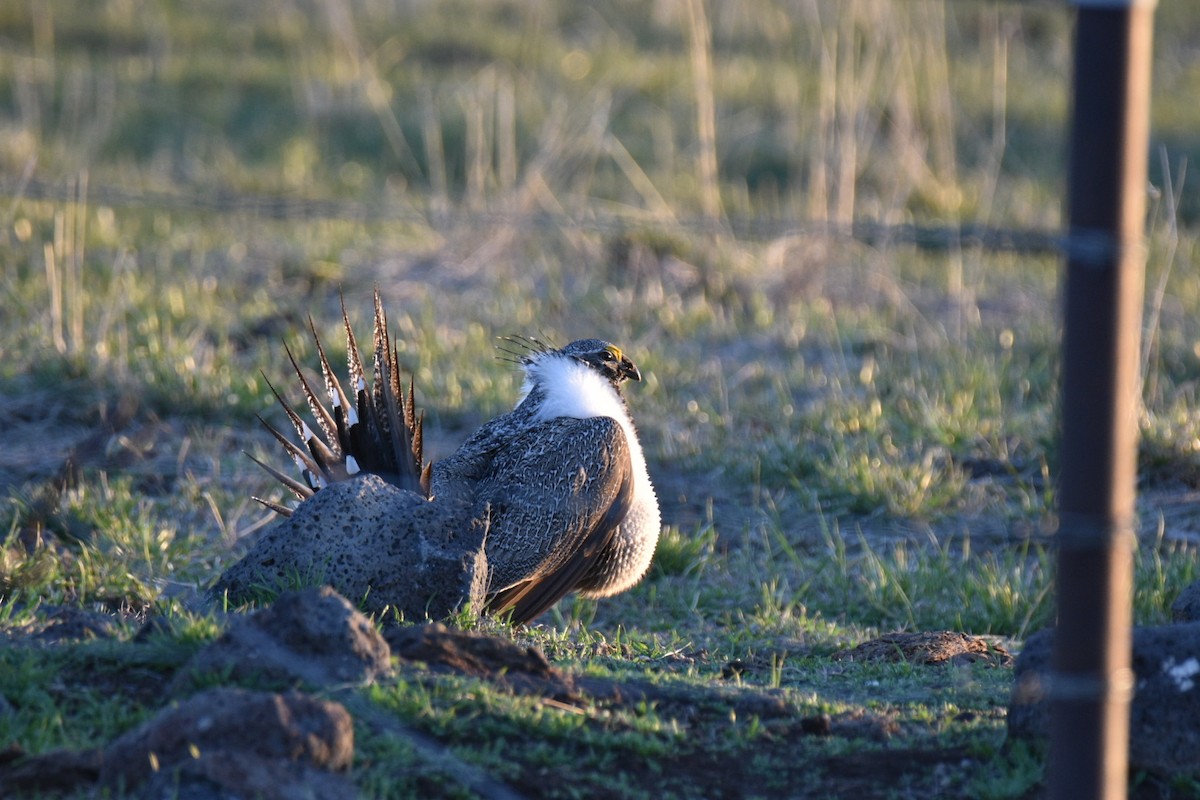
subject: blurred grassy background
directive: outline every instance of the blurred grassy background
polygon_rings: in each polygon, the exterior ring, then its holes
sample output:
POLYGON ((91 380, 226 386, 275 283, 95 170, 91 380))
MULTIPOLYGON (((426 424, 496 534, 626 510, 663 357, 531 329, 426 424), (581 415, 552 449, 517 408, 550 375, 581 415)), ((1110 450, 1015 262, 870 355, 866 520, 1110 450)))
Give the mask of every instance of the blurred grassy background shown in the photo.
MULTIPOLYGON (((202 579, 230 556, 224 548, 265 521, 244 496, 271 489, 236 450, 268 453, 252 415, 273 412, 263 376, 288 386, 282 340, 311 362, 306 315, 334 340, 339 291, 361 322, 374 284, 381 287, 430 424, 435 457, 516 398, 517 375, 493 355, 497 335, 539 333, 561 341, 594 334, 622 343, 648 378, 629 390, 679 548, 692 554, 694 532, 718 530, 723 544, 770 556, 778 545, 826 557, 830 520, 877 543, 897 539, 1006 543, 1041 536, 1053 507, 1058 262, 1046 253, 989 252, 969 241, 917 249, 886 227, 974 225, 1052 233, 1060 221, 1072 19, 1066 9, 1022 4, 903 2, 508 2, 333 0, 245 2, 5 2, 0 7, 0 181, 5 191, 0 232, 0 392, 12 427, 0 477, 11 497, 14 532, 62 512, 62 498, 39 506, 43 483, 133 474, 131 492, 151 488, 176 505, 157 522, 186 539, 170 575, 202 579), (884 225, 868 242, 849 236, 851 222, 884 225)), ((1164 3, 1157 16, 1143 455, 1146 535, 1186 549, 1199 528, 1188 499, 1200 484, 1200 282, 1195 275, 1197 194, 1186 181, 1186 164, 1200 145, 1200 14, 1184 3, 1164 3)), ((991 627, 1023 630, 1028 608, 991 627)), ((1169 563, 1194 573, 1193 555, 1169 563)))

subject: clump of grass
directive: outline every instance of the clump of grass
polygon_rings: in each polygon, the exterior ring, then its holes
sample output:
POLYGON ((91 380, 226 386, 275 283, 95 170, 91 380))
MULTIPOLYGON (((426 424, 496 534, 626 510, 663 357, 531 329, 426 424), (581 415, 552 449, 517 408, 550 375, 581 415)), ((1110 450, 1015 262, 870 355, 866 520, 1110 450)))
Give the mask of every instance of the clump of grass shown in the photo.
POLYGON ((651 577, 672 575, 681 576, 701 576, 716 554, 717 536, 715 527, 709 523, 700 527, 691 535, 684 535, 677 526, 666 525, 660 537, 651 567, 651 577))
MULTIPOLYGON (((824 547, 814 552, 799 551, 776 530, 761 557, 763 566, 773 564, 773 578, 761 582, 756 619, 803 619, 811 615, 886 630, 960 630, 976 634, 997 634, 1020 640, 1053 621, 1055 551, 1049 544, 1026 540, 1014 548, 974 548, 969 534, 955 540, 918 542, 902 539, 890 543, 874 541, 861 533, 848 539, 836 522, 824 524, 824 547)), ((1178 540, 1166 541, 1160 536, 1142 544, 1135 553, 1135 617, 1137 624, 1156 624, 1169 620, 1170 606, 1179 590, 1196 579, 1200 571, 1194 546, 1178 540)))
POLYGON ((1148 537, 1140 541, 1135 557, 1133 608, 1135 621, 1140 624, 1160 624, 1172 621, 1170 607, 1182 589, 1200 579, 1200 553, 1194 543, 1184 540, 1165 538, 1166 525, 1160 516, 1160 523, 1153 538, 1148 537))
POLYGON ((966 785, 971 796, 986 800, 1000 800, 1025 796, 1043 780, 1045 768, 1044 754, 1038 751, 1024 740, 1005 741, 1003 747, 987 746, 977 753, 985 765, 979 774, 973 776, 966 785))
POLYGON ((155 581, 192 580, 205 573, 197 541, 174 524, 166 507, 136 491, 132 475, 110 479, 101 473, 94 482, 87 479, 65 490, 53 507, 29 506, 20 496, 8 498, 7 534, 3 542, 0 584, 6 602, 102 605, 114 610, 121 608, 146 609, 159 597, 155 581))

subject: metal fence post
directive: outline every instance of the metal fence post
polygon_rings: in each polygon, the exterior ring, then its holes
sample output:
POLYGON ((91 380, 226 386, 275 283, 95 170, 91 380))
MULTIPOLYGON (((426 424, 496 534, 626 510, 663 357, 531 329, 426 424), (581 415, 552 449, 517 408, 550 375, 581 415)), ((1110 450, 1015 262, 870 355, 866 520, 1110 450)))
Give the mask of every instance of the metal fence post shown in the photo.
POLYGON ((1144 279, 1144 222, 1146 194, 1153 0, 1073 0, 1077 8, 1069 187, 1069 231, 1065 291, 1057 589, 1058 617, 1052 660, 1049 786, 1053 798, 1125 798, 1127 785, 1129 709, 1132 691, 1131 644, 1132 552, 1135 516, 1139 389, 1138 359, 1144 279))

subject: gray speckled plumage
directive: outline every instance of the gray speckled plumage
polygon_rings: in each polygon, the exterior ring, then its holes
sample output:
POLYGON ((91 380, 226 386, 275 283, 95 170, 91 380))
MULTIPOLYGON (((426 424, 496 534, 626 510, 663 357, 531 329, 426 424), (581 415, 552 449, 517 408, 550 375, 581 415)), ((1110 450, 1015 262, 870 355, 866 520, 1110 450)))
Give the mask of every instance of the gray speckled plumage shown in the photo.
POLYGON ((600 339, 577 340, 559 350, 535 347, 519 358, 526 374, 523 399, 514 410, 487 422, 451 456, 433 465, 432 493, 472 492, 478 502, 491 504, 487 552, 493 575, 493 585, 502 606, 506 591, 566 568, 573 574, 570 589, 601 598, 625 590, 645 576, 661 530, 659 509, 636 432, 619 387, 624 380, 641 378, 638 368, 614 346, 600 339), (612 526, 605 540, 580 549, 575 529, 612 526), (629 485, 616 513, 605 516, 627 481, 629 485), (586 486, 576 487, 580 474, 587 477, 586 486))
MULTIPOLYGON (((463 600, 479 602, 476 575, 486 563, 485 607, 521 623, 539 615, 572 590, 599 598, 626 590, 645 576, 661 529, 659 511, 642 450, 619 386, 628 379, 641 380, 640 371, 618 348, 600 339, 578 340, 558 350, 532 339, 510 339, 508 352, 525 370, 523 397, 514 409, 484 424, 451 455, 428 468, 420 462, 421 426, 411 396, 401 390, 381 304, 376 294, 375 387, 368 393, 357 348, 347 320, 352 400, 340 389, 321 350, 322 373, 333 411, 323 409, 301 373, 302 390, 325 439, 321 439, 284 403, 288 416, 305 443, 301 447, 272 429, 301 469, 303 483, 265 467, 304 501, 288 521, 286 533, 269 532, 246 558, 223 576, 217 588, 248 586, 257 574, 322 565, 351 565, 329 582, 349 597, 359 596, 366 583, 376 603, 389 604, 409 569, 425 577, 437 573, 445 587, 419 587, 442 597, 460 591, 463 600), (329 535, 307 506, 338 517, 340 531, 329 535), (377 509, 360 526, 371 530, 348 531, 366 508, 377 509), (378 478, 368 481, 357 474, 361 469, 408 490, 401 493, 378 478), (352 492, 323 490, 346 480, 359 487, 352 492), (396 517, 384 524, 380 514, 396 517)), ((267 502, 285 515, 289 509, 267 502)), ((405 604, 415 602, 405 589, 405 604)))

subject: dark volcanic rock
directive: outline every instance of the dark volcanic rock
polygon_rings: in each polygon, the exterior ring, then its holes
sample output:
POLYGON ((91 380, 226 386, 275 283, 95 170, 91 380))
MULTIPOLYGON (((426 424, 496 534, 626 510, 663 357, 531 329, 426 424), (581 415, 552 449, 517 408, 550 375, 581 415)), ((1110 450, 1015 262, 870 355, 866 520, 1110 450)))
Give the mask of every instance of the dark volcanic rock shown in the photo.
POLYGON ((1184 588, 1172 604, 1171 609, 1174 622, 1195 622, 1200 621, 1200 581, 1196 581, 1184 588))
POLYGON ((282 594, 272 606, 234 621, 227 632, 197 654, 181 673, 181 682, 206 673, 217 673, 235 678, 254 678, 291 683, 298 681, 316 687, 344 684, 366 684, 390 672, 390 649, 371 622, 329 587, 282 594))
MULTIPOLYGON (((1200 773, 1200 623, 1182 623, 1134 628, 1132 666, 1136 677, 1135 692, 1131 710, 1129 759, 1131 768, 1167 775, 1200 773)), ((1045 695, 1046 678, 1050 665, 1053 630, 1043 630, 1030 637, 1017 660, 1014 689, 1008 716, 1008 732, 1015 737, 1043 743, 1048 735, 1048 710, 1045 695)))
POLYGON ((228 569, 209 592, 211 597, 226 595, 234 604, 254 600, 264 588, 275 590, 306 584, 328 584, 372 613, 398 610, 409 620, 446 617, 468 602, 481 609, 487 586, 487 563, 484 551, 485 525, 475 523, 467 507, 449 502, 433 502, 414 492, 399 489, 375 475, 367 474, 326 487, 300 505, 293 514, 268 529, 243 559, 228 569))

